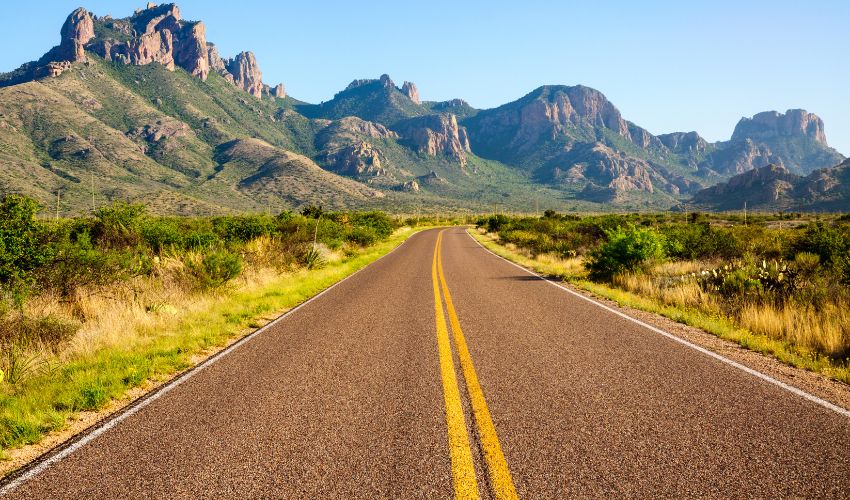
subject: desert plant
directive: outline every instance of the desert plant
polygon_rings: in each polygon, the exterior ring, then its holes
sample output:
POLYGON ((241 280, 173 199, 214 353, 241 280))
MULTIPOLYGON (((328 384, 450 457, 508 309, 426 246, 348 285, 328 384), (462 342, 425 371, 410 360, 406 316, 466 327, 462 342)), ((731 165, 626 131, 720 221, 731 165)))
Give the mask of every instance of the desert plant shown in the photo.
POLYGON ((315 246, 309 246, 305 251, 302 259, 303 263, 307 269, 318 269, 323 267, 326 263, 322 255, 320 250, 315 246))
POLYGON ((664 258, 664 245, 662 236, 650 229, 628 226, 606 231, 608 240, 595 250, 590 253, 587 265, 591 278, 601 280, 610 280, 615 274, 628 271, 632 272, 641 270, 644 265, 653 260, 664 258))
POLYGON ((35 277, 33 271, 48 262, 52 257, 52 249, 43 243, 44 227, 35 217, 39 205, 33 200, 19 195, 10 195, 5 197, 0 205, 0 286, 12 294, 16 302, 20 303, 34 283, 35 277))
POLYGON ((189 258, 185 261, 186 268, 194 279, 197 287, 201 289, 211 289, 218 288, 240 275, 242 271, 242 259, 240 255, 223 249, 219 249, 210 252, 199 257, 189 258))

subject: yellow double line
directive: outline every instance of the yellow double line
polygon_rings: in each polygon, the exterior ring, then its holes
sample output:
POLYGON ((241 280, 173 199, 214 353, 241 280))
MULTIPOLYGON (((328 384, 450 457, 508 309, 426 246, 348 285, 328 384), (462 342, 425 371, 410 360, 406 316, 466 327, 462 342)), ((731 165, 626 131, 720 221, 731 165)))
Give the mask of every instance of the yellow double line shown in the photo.
POLYGON ((514 499, 518 497, 491 418, 452 300, 444 275, 442 263, 442 248, 443 230, 438 235, 435 247, 432 270, 437 335, 441 375, 443 387, 451 462, 455 495, 457 499, 480 499, 469 438, 466 429, 465 420, 452 353, 440 290, 444 298, 459 360, 473 412, 478 436, 486 463, 488 476, 496 499, 514 499))

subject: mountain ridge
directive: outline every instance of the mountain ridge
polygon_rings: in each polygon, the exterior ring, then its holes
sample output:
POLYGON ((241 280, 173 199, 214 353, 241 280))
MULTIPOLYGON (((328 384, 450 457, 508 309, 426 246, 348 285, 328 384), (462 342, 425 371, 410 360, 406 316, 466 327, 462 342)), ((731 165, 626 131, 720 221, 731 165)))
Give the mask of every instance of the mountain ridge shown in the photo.
POLYGON ((79 211, 85 198, 81 179, 101 169, 112 173, 104 178, 106 199, 143 198, 155 191, 197 199, 204 210, 242 210, 269 204, 272 197, 282 206, 296 207, 315 200, 303 186, 313 186, 336 206, 391 207, 415 206, 474 207, 495 202, 526 209, 543 193, 563 206, 644 208, 673 206, 701 190, 759 167, 777 163, 802 176, 840 163, 845 157, 828 146, 822 119, 806 111, 766 112, 740 119, 728 141, 708 142, 696 132, 652 133, 625 118, 601 91, 581 85, 546 85, 500 107, 477 110, 461 99, 438 102, 422 100, 416 84, 407 80, 399 87, 386 73, 375 79, 355 79, 329 101, 311 105, 288 96, 283 84, 267 85, 254 54, 248 51, 222 59, 201 21, 184 21, 176 4, 150 4, 127 18, 98 17, 81 8, 74 10, 60 29, 60 43, 40 58, 0 77, 0 165, 7 171, 0 179, 0 192, 25 191, 44 201, 57 190, 68 190, 68 201, 79 211), (220 161, 222 148, 247 156, 220 161), (252 142, 256 139, 276 150, 272 153, 252 142), (53 102, 54 110, 46 110, 38 101, 53 102), (243 177, 229 175, 230 165, 243 177), (282 173, 297 170, 304 178, 282 173), (256 186, 268 186, 268 194, 256 186))

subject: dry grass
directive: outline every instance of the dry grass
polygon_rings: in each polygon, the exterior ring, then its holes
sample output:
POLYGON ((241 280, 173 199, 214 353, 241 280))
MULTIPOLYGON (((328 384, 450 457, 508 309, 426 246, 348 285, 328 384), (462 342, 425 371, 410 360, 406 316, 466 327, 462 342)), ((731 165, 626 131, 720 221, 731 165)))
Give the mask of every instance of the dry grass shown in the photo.
POLYGON ((828 304, 820 310, 804 305, 795 303, 778 307, 768 304, 748 304, 743 307, 738 320, 743 327, 755 333, 786 341, 792 344, 806 347, 838 359, 846 357, 850 352, 850 310, 837 304, 828 304))

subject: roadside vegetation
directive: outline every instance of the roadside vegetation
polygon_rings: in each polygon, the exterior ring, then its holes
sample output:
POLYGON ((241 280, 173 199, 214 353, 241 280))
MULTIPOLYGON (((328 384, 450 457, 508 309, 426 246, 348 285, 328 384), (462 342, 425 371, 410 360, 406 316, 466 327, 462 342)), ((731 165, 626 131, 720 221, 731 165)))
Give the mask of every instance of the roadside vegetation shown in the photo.
POLYGON ((211 217, 162 217, 146 215, 145 206, 119 203, 98 209, 91 217, 53 220, 38 218, 39 204, 28 198, 11 194, 0 202, 0 451, 36 442, 46 433, 63 427, 69 418, 81 411, 99 410, 131 389, 165 379, 203 359, 206 354, 267 321, 383 255, 412 233, 412 226, 434 221, 393 218, 381 212, 326 212, 312 205, 297 213, 211 217))
POLYGON ((834 379, 850 384, 850 216, 804 216, 800 214, 759 214, 752 216, 692 213, 688 214, 643 214, 586 216, 562 215, 548 210, 543 217, 514 217, 495 215, 478 219, 478 238, 498 253, 545 274, 562 278, 580 287, 628 306, 655 312, 705 330, 798 367, 820 372, 834 379))

